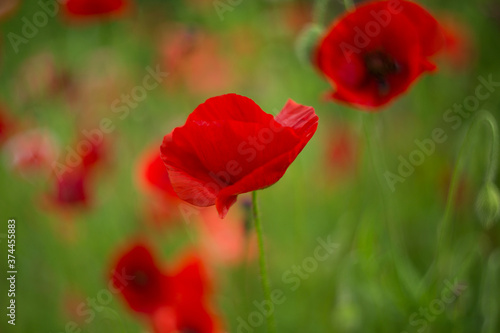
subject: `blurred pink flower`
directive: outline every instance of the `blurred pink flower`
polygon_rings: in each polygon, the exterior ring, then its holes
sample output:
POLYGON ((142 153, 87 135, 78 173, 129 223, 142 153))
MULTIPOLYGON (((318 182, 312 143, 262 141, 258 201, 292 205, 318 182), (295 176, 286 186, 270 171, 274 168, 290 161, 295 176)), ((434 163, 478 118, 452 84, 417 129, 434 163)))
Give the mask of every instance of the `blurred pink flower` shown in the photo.
POLYGON ((23 174, 27 172, 40 171, 46 171, 50 170, 52 162, 56 160, 58 153, 58 145, 51 132, 46 129, 31 129, 12 136, 9 140, 5 142, 5 147, 4 147, 7 158, 7 162, 10 168, 23 174))
POLYGON ((223 221, 219 216, 216 209, 209 207, 200 210, 200 214, 201 220, 198 226, 200 237, 200 244, 201 252, 205 255, 208 261, 217 264, 229 266, 236 265, 244 261, 255 257, 257 249, 256 239, 254 233, 245 230, 245 218, 241 211, 229 212, 223 221))

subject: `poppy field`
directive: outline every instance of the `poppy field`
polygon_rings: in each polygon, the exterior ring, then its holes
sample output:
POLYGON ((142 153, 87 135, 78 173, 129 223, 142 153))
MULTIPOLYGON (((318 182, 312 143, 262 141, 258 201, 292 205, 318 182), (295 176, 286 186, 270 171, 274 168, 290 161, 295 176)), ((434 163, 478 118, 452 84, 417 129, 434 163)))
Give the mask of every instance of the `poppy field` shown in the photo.
POLYGON ((500 333, 500 193, 498 188, 500 84, 500 4, 495 0, 468 1, 464 0, 309 0, 0 0, 0 332, 47 333, 225 333, 281 332, 500 333))

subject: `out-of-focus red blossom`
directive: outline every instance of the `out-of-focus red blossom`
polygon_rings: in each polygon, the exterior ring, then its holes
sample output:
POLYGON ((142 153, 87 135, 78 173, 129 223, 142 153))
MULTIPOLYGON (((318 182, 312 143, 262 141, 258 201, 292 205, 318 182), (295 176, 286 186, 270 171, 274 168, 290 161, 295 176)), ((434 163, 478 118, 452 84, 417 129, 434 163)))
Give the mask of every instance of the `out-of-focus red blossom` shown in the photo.
POLYGON ((2 0, 0 3, 0 20, 4 19, 10 16, 18 7, 20 3, 20 0, 2 0))
POLYGON ((312 107, 304 106, 289 100, 280 113, 275 117, 266 113, 249 98, 234 94, 228 94, 209 99, 194 110, 188 118, 184 126, 176 128, 164 138, 161 148, 161 156, 168 170, 172 186, 180 198, 196 206, 204 207, 215 205, 222 219, 226 215, 229 209, 236 201, 238 195, 268 187, 278 181, 315 133, 318 123, 318 118, 312 107))
POLYGON ((115 288, 119 289, 125 301, 132 310, 139 313, 152 314, 162 306, 162 304, 172 302, 171 292, 169 284, 169 278, 162 272, 153 256, 151 251, 148 246, 139 242, 132 245, 119 255, 113 270, 111 277, 111 281, 115 288))
POLYGON ((168 274, 171 278, 172 287, 175 291, 174 299, 177 306, 187 306, 198 300, 206 300, 206 298, 210 293, 212 288, 209 281, 208 273, 205 268, 202 258, 195 252, 186 252, 178 261, 174 267, 170 269, 168 274))
POLYGON ((64 4, 65 13, 69 17, 74 19, 91 18, 105 18, 122 15, 127 10, 130 5, 129 0, 67 0, 64 4))
POLYGON ((92 170, 96 169, 97 166, 106 162, 108 150, 107 147, 107 142, 103 139, 97 143, 84 137, 80 137, 79 142, 87 142, 86 147, 90 147, 85 152, 80 152, 81 162, 81 166, 86 172, 90 172, 92 170))
POLYGON ((183 309, 167 307, 163 307, 155 313, 152 319, 152 325, 155 333, 170 333, 185 332, 208 333, 221 333, 216 316, 210 312, 207 308, 199 304, 187 307, 183 309))
POLYGON ((140 157, 137 169, 136 177, 138 185, 148 197, 148 201, 147 205, 149 220, 153 221, 158 226, 163 226, 167 222, 173 221, 179 214, 179 205, 182 201, 178 197, 171 185, 166 167, 162 160, 157 146, 150 148, 140 157))
POLYGON ((463 69, 470 66, 475 56, 475 45, 473 35, 469 27, 463 22, 454 17, 449 14, 443 16, 439 19, 442 29, 445 41, 444 48, 442 54, 448 64, 449 62, 454 69, 463 69))
POLYGON ((232 63, 223 53, 220 41, 214 36, 195 29, 183 26, 177 26, 165 36, 161 44, 161 54, 163 66, 170 74, 168 80, 164 81, 169 90, 185 88, 192 94, 209 95, 226 91, 236 83, 232 63))
POLYGON ((155 260, 150 249, 145 243, 137 242, 128 247, 118 258, 113 270, 111 281, 114 287, 120 290, 122 295, 129 306, 133 310, 147 315, 155 332, 164 333, 186 332, 191 330, 197 332, 216 332, 215 329, 218 325, 217 317, 209 310, 208 299, 210 287, 206 271, 200 257, 193 253, 187 254, 173 269, 161 269, 155 260))
MULTIPOLYGON (((234 265, 239 263, 244 260, 247 254, 246 233, 243 217, 230 211, 225 220, 222 220, 215 209, 208 208, 201 211, 201 220, 198 226, 200 233, 200 242, 201 252, 211 262, 224 265, 234 265)), ((248 246, 250 257, 256 254, 256 246, 253 234, 249 238, 251 243, 248 246)))
POLYGON ((161 158, 157 145, 146 151, 140 158, 138 168, 138 182, 141 188, 146 191, 153 192, 162 196, 165 196, 172 199, 178 199, 177 195, 174 190, 170 182, 167 169, 161 158))
POLYGON ((50 170, 52 162, 56 160, 58 152, 58 145, 52 134, 47 129, 32 129, 15 135, 6 141, 4 149, 7 157, 7 162, 12 169, 21 173, 37 171, 45 171, 50 170))
POLYGON ((80 207, 88 207, 89 202, 87 186, 88 188, 88 177, 82 168, 78 168, 73 171, 64 173, 60 177, 56 177, 54 193, 52 196, 53 202, 55 204, 60 208, 68 208, 77 206, 80 207))
POLYGON ((329 95, 332 99, 372 111, 388 103, 404 92, 426 71, 432 71, 437 67, 428 60, 440 50, 443 44, 443 37, 438 22, 424 9, 416 3, 402 0, 400 1, 376 1, 361 5, 334 22, 318 45, 315 57, 315 64, 336 90, 329 95))
POLYGON ((175 290, 175 299, 174 304, 167 304, 156 312, 152 318, 152 322, 155 333, 195 332, 206 333, 212 333, 219 332, 219 321, 216 315, 210 309, 208 297, 211 291, 211 287, 209 283, 209 279, 202 260, 197 253, 188 253, 180 260, 170 274, 171 274, 172 289, 175 290))
POLYGON ((333 178, 337 178, 354 173, 356 171, 360 154, 360 141, 355 132, 346 125, 341 126, 336 126, 332 128, 331 132, 332 134, 328 137, 326 157, 327 155, 328 170, 333 178))

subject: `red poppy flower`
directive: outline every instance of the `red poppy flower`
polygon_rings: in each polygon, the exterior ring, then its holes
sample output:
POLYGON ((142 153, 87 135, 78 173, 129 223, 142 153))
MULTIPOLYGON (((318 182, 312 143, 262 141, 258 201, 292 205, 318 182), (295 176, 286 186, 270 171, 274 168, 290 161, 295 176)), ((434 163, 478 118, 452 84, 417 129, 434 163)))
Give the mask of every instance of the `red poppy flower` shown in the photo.
POLYGON ((346 14, 332 25, 317 47, 315 58, 315 64, 335 88, 330 98, 363 108, 372 109, 386 104, 407 90, 412 83, 424 72, 434 70, 435 66, 429 62, 428 58, 436 53, 443 45, 443 39, 438 23, 425 9, 414 3, 402 0, 372 2, 362 5, 352 12, 346 14))
POLYGON ((123 297, 131 309, 137 312, 151 314, 158 310, 161 306, 169 301, 168 296, 168 277, 166 277, 156 263, 150 250, 146 245, 139 243, 133 245, 124 253, 118 259, 111 277, 111 280, 115 288, 120 289, 123 297))
POLYGON ((192 331, 197 332, 214 332, 218 325, 216 316, 209 311, 208 298, 210 287, 204 266, 199 256, 195 254, 186 255, 173 270, 163 270, 157 264, 148 246, 142 243, 135 243, 119 257, 114 267, 111 279, 113 286, 118 289, 131 309, 137 312, 147 314, 155 331, 159 333, 192 331))
POLYGON ((194 332, 205 333, 211 333, 218 332, 219 322, 218 318, 210 309, 208 296, 210 295, 211 288, 206 270, 202 260, 196 253, 191 253, 186 255, 177 263, 176 268, 169 273, 171 286, 173 297, 173 302, 165 306, 155 313, 152 318, 153 327, 156 333, 194 332))
POLYGON ((51 199, 51 203, 56 205, 58 208, 79 207, 86 207, 89 202, 87 187, 88 187, 88 179, 82 169, 78 168, 71 172, 67 172, 56 178, 55 191, 49 199, 51 199))
POLYGON ((240 194, 268 187, 279 180, 316 131, 318 120, 313 108, 297 104, 290 100, 276 117, 266 113, 249 98, 233 94, 229 94, 208 99, 205 103, 198 106, 188 118, 184 126, 176 128, 164 138, 161 148, 162 159, 167 167, 172 186, 180 198, 196 206, 210 206, 215 204, 221 217, 225 216, 240 194))
POLYGON ((77 143, 76 147, 82 145, 82 142, 87 142, 89 149, 81 152, 80 153, 82 167, 87 171, 93 170, 97 166, 105 161, 107 151, 106 150, 106 142, 103 140, 97 143, 92 140, 88 140, 87 138, 81 137, 77 143))
POLYGON ((127 0, 67 0, 65 3, 65 9, 68 16, 73 17, 93 17, 110 16, 120 14, 127 8, 129 4, 127 0))
POLYGON ((176 267, 168 274, 171 278, 170 282, 175 294, 175 302, 177 306, 182 305, 188 305, 199 300, 205 299, 209 293, 211 288, 206 270, 202 260, 196 253, 188 253, 177 263, 176 267))

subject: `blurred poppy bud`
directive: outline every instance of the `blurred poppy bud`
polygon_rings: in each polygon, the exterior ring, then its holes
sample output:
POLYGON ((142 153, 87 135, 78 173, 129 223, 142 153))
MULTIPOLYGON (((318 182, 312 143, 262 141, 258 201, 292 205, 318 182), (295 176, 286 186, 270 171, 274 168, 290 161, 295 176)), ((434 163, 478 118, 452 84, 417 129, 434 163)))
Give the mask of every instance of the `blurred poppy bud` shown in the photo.
POLYGON ((314 51, 315 48, 324 30, 319 26, 315 24, 311 24, 304 27, 297 39, 295 47, 296 53, 299 59, 302 63, 307 64, 311 63, 314 51))
POLYGON ((500 217, 500 194, 497 188, 494 183, 488 181, 480 191, 476 203, 476 211, 478 215, 479 219, 481 223, 486 229, 490 229, 493 225, 500 217))

